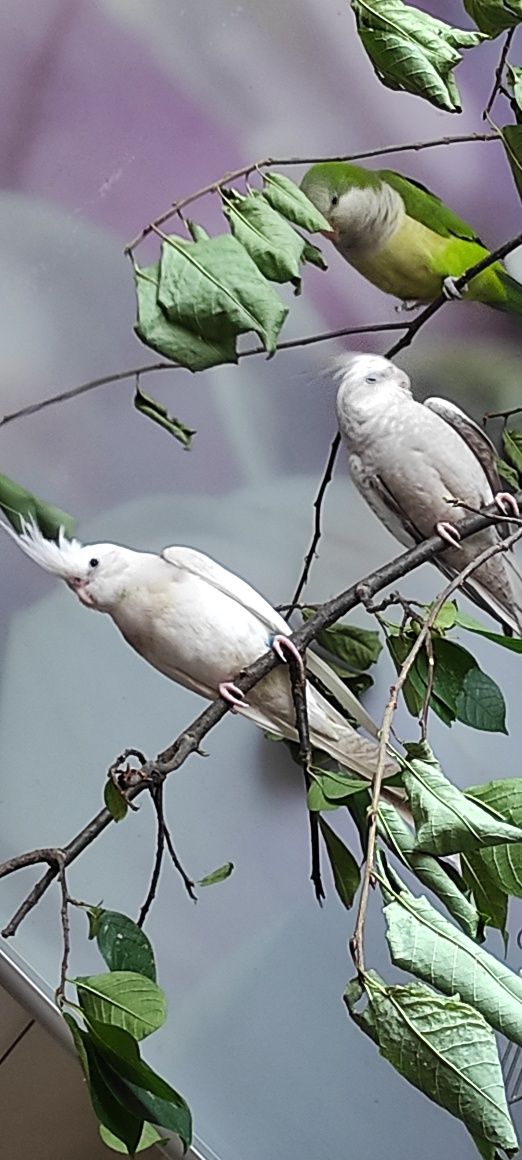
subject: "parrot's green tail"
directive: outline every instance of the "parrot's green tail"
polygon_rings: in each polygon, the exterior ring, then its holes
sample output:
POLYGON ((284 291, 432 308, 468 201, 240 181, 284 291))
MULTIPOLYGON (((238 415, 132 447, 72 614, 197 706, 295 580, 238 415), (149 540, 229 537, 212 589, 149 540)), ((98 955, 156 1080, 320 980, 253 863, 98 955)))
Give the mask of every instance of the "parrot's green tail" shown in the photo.
POLYGON ((522 314, 522 284, 508 274, 504 269, 498 270, 498 276, 505 294, 502 300, 497 300, 491 303, 494 307, 508 313, 522 314))

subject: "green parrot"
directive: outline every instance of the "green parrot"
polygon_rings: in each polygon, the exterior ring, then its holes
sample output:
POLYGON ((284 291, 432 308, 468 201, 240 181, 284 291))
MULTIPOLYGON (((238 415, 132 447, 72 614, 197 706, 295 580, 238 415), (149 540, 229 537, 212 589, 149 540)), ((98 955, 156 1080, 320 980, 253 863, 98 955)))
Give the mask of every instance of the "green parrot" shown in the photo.
MULTIPOLYGON (((391 170, 372 171, 344 162, 328 162, 314 165, 305 175, 300 188, 331 224, 331 238, 342 256, 375 286, 408 304, 430 302, 443 291, 449 297, 461 297, 454 281, 489 253, 471 228, 424 186, 391 170)), ((522 313, 522 286, 508 274, 501 262, 497 261, 470 281, 466 294, 468 298, 507 312, 522 313)))

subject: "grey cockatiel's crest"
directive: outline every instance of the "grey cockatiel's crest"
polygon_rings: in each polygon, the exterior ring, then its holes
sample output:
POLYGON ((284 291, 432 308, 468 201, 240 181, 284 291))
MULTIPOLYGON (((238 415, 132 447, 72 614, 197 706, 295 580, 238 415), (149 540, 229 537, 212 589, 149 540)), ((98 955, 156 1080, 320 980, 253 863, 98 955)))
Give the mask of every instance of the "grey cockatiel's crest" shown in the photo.
MULTIPOLYGON (((407 548, 435 533, 437 524, 456 524, 470 512, 465 507, 453 506, 447 500, 458 500, 475 509, 491 504, 498 493, 501 510, 506 511, 506 501, 497 472, 495 448, 483 431, 464 412, 446 399, 430 398, 422 404, 414 400, 408 375, 381 355, 349 354, 338 359, 337 413, 340 431, 347 445, 350 474, 359 491, 388 530, 407 548)), ((490 558, 466 583, 463 590, 476 604, 497 619, 508 632, 522 635, 522 573, 512 550, 490 558)), ((489 545, 497 543, 506 530, 504 525, 491 527, 443 551, 435 564, 448 577, 453 577, 489 545)), ((507 497, 512 511, 517 511, 513 497, 507 497)))

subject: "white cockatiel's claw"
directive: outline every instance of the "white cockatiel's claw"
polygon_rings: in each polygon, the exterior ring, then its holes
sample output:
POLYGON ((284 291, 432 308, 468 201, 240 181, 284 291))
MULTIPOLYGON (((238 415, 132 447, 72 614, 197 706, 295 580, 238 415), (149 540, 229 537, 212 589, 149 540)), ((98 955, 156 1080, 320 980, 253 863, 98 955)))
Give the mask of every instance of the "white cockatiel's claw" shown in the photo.
POLYGON ((245 696, 241 689, 232 681, 225 681, 218 684, 218 691, 221 698, 227 702, 231 707, 231 711, 235 712, 238 707, 248 708, 248 704, 245 700, 245 696))
POLYGON ((292 656, 299 666, 302 672, 304 672, 304 664, 302 656, 294 643, 290 638, 282 634, 276 634, 272 640, 271 647, 281 661, 287 663, 287 656, 285 656, 285 652, 292 656))
POLYGON ((460 542, 461 538, 458 529, 448 521, 438 521, 435 526, 435 530, 440 537, 452 546, 455 547, 460 548, 460 542))
POLYGON ((518 503, 514 495, 507 492, 497 492, 494 497, 494 500, 501 513, 509 518, 510 515, 516 519, 520 518, 520 511, 518 503))
POLYGON ((447 276, 443 279, 442 288, 442 293, 447 300, 461 300, 466 292, 467 287, 465 287, 461 290, 458 289, 455 278, 451 276, 447 276))
MULTIPOLYGON (((453 578, 487 548, 501 543, 508 530, 500 520, 461 541, 457 525, 473 510, 482 509, 496 501, 506 521, 519 512, 514 497, 503 491, 498 473, 496 450, 484 430, 451 401, 434 397, 419 403, 414 399, 408 374, 384 357, 371 354, 349 354, 338 360, 339 389, 336 403, 339 427, 348 449, 350 474, 357 488, 387 529, 407 548, 432 535, 435 529, 448 545, 434 563, 445 576, 453 578), (461 498, 452 502, 452 522, 448 521, 448 496, 461 498)), ((512 549, 493 555, 469 576, 462 588, 467 596, 501 623, 506 632, 522 636, 522 572, 512 549)))
MULTIPOLYGON (((42 567, 63 579, 86 607, 108 614, 131 647, 162 674, 208 699, 222 697, 231 708, 264 729, 292 741, 298 741, 292 692, 287 666, 277 666, 249 691, 247 700, 232 678, 265 654, 271 645, 282 660, 291 653, 303 663, 297 648, 288 637, 288 624, 253 587, 202 553, 186 547, 168 547, 159 555, 112 544, 84 545, 61 536, 56 543, 46 540, 35 523, 24 525, 21 535, 5 524, 1 525, 25 552, 42 567)), ((335 707, 307 681, 306 695, 311 746, 323 750, 345 767, 367 779, 372 779, 378 767, 377 726, 363 706, 323 659, 308 650, 307 667, 350 716, 373 736, 371 740, 361 736, 335 707)), ((400 789, 390 788, 383 795, 404 811, 404 795, 400 789)), ((393 758, 386 761, 385 776, 394 775, 399 770, 393 758)))

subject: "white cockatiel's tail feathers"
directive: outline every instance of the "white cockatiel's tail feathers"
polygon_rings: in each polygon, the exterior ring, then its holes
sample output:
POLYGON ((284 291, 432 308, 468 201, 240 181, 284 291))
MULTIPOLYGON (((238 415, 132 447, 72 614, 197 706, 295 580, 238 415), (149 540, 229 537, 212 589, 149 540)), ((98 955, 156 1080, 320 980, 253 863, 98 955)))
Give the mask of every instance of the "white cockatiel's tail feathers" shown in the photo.
POLYGON ((19 533, 10 525, 0 520, 0 527, 15 541, 22 551, 45 570, 65 580, 76 574, 79 560, 79 554, 83 549, 83 545, 76 539, 69 540, 66 536, 63 527, 59 529, 57 541, 46 539, 34 519, 26 519, 20 517, 22 529, 19 533))
MULTIPOLYGON (((422 404, 414 400, 407 374, 383 356, 366 354, 349 354, 339 361, 337 373, 340 383, 337 398, 337 413, 340 431, 347 444, 350 474, 361 495, 389 531, 407 548, 434 534, 439 524, 458 524, 472 510, 491 504, 498 493, 502 502, 502 486, 497 472, 495 447, 477 425, 456 405, 435 397, 422 404)), ((467 596, 501 623, 506 631, 522 635, 522 572, 513 552, 492 556, 473 573, 461 588, 467 596)), ((453 578, 485 549, 502 541, 507 524, 491 525, 463 541, 459 546, 446 548, 434 562, 446 577, 453 578)))

